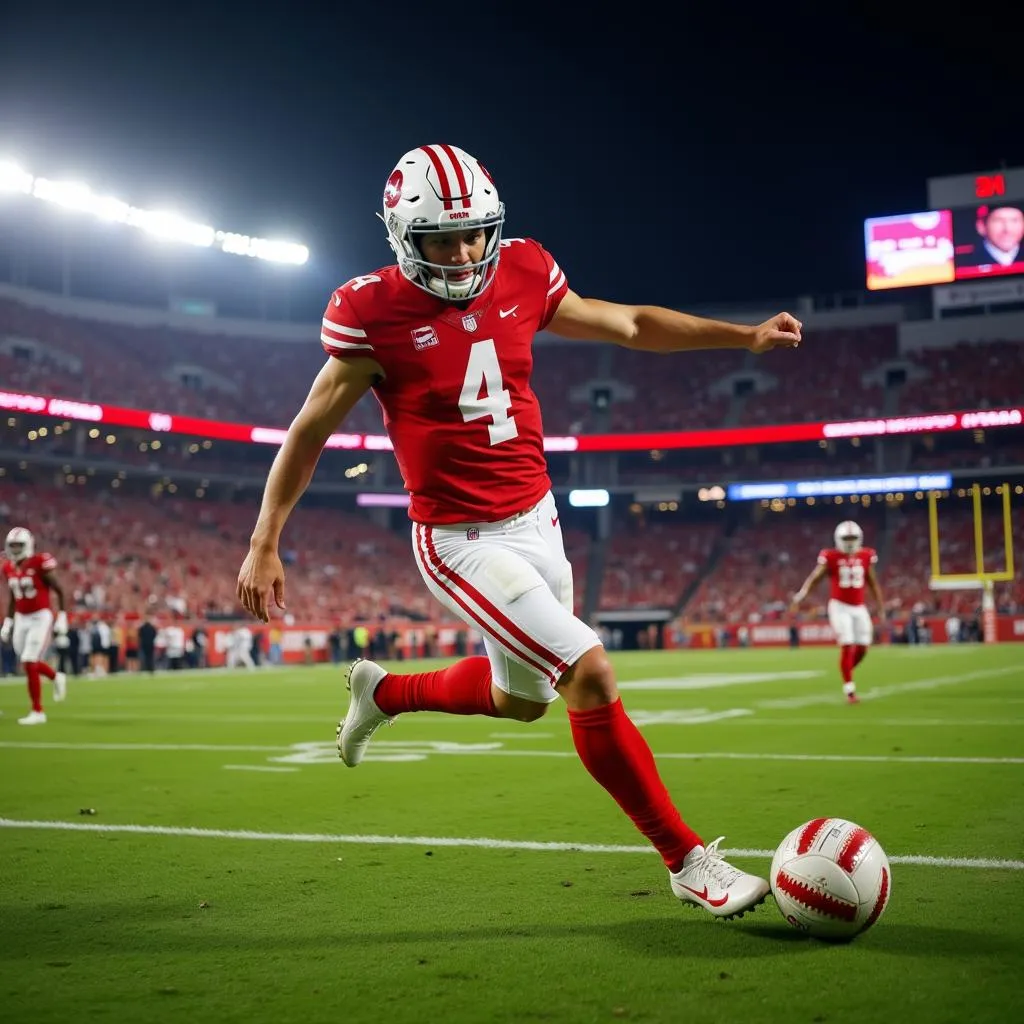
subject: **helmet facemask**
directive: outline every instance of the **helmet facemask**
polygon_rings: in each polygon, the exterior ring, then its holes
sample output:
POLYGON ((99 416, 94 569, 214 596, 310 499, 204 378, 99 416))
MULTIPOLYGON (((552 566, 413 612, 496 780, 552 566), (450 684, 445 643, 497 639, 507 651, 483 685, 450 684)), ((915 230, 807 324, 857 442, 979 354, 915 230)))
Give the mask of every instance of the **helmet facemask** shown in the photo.
POLYGON ((389 242, 398 259, 399 266, 404 276, 423 290, 447 301, 464 301, 474 298, 487 289, 493 281, 500 256, 500 240, 504 217, 504 207, 500 204, 498 214, 473 221, 462 220, 448 226, 423 221, 407 225, 393 214, 385 222, 388 229, 389 242), (455 266, 432 263, 425 258, 420 248, 420 239, 424 236, 446 231, 466 232, 478 228, 484 230, 488 238, 483 257, 479 262, 455 266), (464 278, 453 279, 454 275, 460 275, 468 271, 472 272, 464 278))

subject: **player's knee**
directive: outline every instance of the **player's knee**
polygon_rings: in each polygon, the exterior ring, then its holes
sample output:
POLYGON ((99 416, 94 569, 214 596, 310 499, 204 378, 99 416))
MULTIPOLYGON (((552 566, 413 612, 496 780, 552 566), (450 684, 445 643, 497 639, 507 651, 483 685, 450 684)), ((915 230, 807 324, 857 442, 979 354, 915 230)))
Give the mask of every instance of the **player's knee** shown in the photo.
POLYGON ((556 685, 556 689, 570 708, 584 710, 614 703, 618 698, 618 691, 612 666, 603 647, 597 646, 589 650, 569 669, 563 675, 556 685))
POLYGON ((524 702, 524 704, 516 709, 513 716, 515 720, 526 723, 537 721, 543 717, 547 712, 549 705, 532 702, 524 702))
POLYGON ((495 705, 503 718, 528 723, 538 720, 544 716, 548 710, 549 704, 529 700, 509 694, 494 687, 492 693, 495 705))

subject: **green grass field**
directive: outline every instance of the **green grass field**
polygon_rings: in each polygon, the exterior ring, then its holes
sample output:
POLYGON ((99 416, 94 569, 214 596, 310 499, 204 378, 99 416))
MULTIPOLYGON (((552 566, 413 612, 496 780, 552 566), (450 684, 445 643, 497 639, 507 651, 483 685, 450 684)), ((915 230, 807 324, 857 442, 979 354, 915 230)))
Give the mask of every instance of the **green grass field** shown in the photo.
POLYGON ((738 922, 717 922, 673 900, 662 864, 577 762, 561 706, 535 724, 411 714, 379 733, 363 766, 349 771, 336 759, 332 732, 345 703, 340 672, 325 668, 73 681, 65 705, 48 704, 49 725, 28 730, 14 721, 27 708, 23 683, 0 684, 0 1015, 7 1024, 84 1020, 226 1022, 601 1022, 958 1022, 1024 1020, 1019 972, 1024 961, 1024 647, 875 649, 860 670, 861 706, 842 703, 833 650, 629 654, 616 657, 627 708, 646 734, 685 818, 709 840, 723 834, 739 865, 767 874, 769 854, 791 828, 818 815, 849 817, 873 831, 893 861, 893 896, 879 925, 847 947, 807 940, 784 923, 772 900, 738 922))

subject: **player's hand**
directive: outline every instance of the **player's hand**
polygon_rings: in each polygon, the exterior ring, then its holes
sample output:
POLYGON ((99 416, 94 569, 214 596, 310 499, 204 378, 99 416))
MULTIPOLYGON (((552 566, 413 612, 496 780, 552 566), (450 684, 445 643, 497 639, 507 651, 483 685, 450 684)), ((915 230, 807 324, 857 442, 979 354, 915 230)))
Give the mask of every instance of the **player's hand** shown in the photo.
POLYGON ((799 602, 793 601, 790 605, 788 611, 790 617, 794 617, 798 614, 800 606, 799 602))
POLYGON ((62 634, 55 634, 54 643, 57 649, 67 649, 70 645, 70 640, 66 633, 62 634))
POLYGON ((7 617, 0 628, 0 643, 5 643, 9 642, 13 629, 13 619, 7 617))
POLYGON ((236 593, 243 606, 255 617, 264 623, 269 622, 271 593, 279 609, 285 610, 285 576, 284 569, 276 549, 258 548, 250 548, 239 572, 236 593))
POLYGON ((794 348, 799 346, 802 339, 802 323, 787 312, 782 312, 759 325, 755 329, 753 338, 748 347, 750 351, 756 354, 762 354, 778 347, 794 348))

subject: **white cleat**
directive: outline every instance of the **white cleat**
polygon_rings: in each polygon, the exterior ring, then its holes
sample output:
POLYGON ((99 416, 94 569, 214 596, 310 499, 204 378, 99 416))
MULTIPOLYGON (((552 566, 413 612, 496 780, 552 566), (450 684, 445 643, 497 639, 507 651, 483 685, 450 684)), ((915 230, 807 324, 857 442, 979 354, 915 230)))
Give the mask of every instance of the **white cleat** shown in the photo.
POLYGON ((770 889, 769 883, 760 877, 744 872, 728 863, 717 848, 724 837, 720 837, 703 849, 691 852, 683 866, 678 872, 669 874, 673 894, 682 901, 703 908, 716 917, 724 919, 739 917, 764 901, 770 889))
POLYGON ((379 727, 392 721, 375 703, 373 695, 377 686, 388 673, 381 666, 371 661, 360 659, 353 663, 348 670, 347 686, 351 694, 349 706, 346 716, 338 725, 336 733, 339 756, 348 767, 355 767, 360 763, 373 735, 379 727))
POLYGON ((67 677, 65 673, 61 672, 56 672, 53 684, 53 698, 55 702, 61 702, 66 698, 67 690, 67 677))
POLYGON ((28 726, 47 724, 47 717, 44 712, 40 712, 33 710, 23 717, 18 719, 18 724, 28 726))

